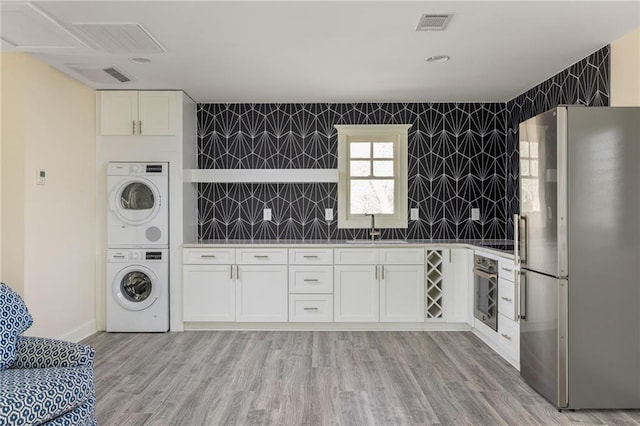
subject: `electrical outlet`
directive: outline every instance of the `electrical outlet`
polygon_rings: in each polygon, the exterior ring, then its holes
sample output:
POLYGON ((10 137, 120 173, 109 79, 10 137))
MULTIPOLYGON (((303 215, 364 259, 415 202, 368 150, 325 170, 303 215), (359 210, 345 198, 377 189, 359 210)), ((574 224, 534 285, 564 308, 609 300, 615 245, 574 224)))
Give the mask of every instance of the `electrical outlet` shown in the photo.
POLYGON ((471 211, 471 220, 476 221, 480 220, 480 209, 478 208, 472 208, 471 211))
POLYGON ((272 214, 271 209, 267 208, 266 207, 263 211, 263 221, 271 221, 272 219, 272 214))
POLYGON ((410 213, 410 219, 413 220, 419 220, 419 209, 417 208, 411 208, 410 213))
POLYGON ((325 220, 328 221, 332 221, 333 219, 333 209, 331 208, 326 208, 325 211, 325 220))

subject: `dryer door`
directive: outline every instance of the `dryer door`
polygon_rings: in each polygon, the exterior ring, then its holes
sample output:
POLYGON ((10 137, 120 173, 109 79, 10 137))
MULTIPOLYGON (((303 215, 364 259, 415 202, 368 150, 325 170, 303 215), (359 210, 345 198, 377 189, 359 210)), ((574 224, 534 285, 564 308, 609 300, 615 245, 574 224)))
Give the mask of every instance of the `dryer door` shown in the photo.
POLYGON ((150 181, 140 177, 136 177, 124 181, 113 190, 111 198, 111 208, 122 221, 130 225, 141 225, 151 220, 156 217, 160 209, 161 199, 158 188, 150 181))
POLYGON ((113 284, 113 291, 116 301, 123 307, 129 310, 137 311, 145 309, 151 306, 160 296, 161 287, 157 277, 153 272, 141 265, 132 265, 122 270, 115 278, 113 284))

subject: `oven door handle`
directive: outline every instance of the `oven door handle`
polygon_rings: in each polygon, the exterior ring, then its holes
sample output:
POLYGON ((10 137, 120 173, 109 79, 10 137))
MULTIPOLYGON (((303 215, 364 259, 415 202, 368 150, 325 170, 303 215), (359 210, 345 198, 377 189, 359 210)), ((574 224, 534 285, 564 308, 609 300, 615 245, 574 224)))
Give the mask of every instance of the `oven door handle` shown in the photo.
POLYGON ((474 275, 491 280, 494 280, 498 278, 498 275, 494 273, 492 274, 481 270, 475 269, 473 271, 474 275))

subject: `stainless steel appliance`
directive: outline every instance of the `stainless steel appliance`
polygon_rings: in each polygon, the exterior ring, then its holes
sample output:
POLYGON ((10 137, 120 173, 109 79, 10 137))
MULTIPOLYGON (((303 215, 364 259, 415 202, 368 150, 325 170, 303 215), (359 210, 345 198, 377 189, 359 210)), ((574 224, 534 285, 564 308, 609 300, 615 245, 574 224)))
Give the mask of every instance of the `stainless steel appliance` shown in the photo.
POLYGON ((498 262, 490 258, 478 255, 474 255, 474 267, 473 271, 474 277, 474 316, 496 332, 497 330, 497 315, 498 293, 498 262))
POLYGON ((554 109, 522 123, 520 127, 520 216, 515 218, 517 234, 516 255, 521 265, 520 288, 520 353, 521 377, 558 408, 580 409, 593 408, 640 409, 640 129, 640 107, 569 107, 554 109))

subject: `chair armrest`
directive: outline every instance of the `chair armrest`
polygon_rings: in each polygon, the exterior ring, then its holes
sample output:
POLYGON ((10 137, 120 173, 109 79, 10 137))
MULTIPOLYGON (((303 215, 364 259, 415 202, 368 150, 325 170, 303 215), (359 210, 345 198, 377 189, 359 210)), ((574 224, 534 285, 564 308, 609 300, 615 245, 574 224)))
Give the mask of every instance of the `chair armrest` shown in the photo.
POLYGON ((37 337, 19 336, 17 343, 17 357, 15 362, 11 368, 24 369, 39 368, 62 367, 74 367, 84 365, 93 365, 93 361, 95 352, 91 346, 66 341, 37 337))

